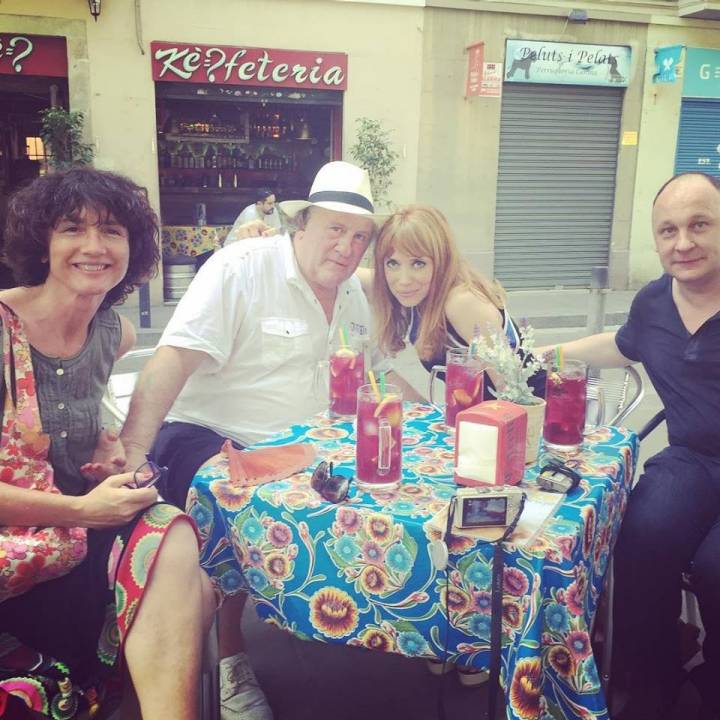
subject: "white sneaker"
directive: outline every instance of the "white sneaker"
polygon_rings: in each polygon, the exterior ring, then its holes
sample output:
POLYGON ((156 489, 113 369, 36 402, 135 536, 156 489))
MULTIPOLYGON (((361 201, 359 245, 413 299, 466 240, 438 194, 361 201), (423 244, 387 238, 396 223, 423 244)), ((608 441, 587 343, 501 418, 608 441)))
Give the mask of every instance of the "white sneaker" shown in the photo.
POLYGON ((225 658, 220 661, 219 671, 220 679, 220 720, 273 720, 272 711, 252 669, 247 654, 243 652, 229 658, 225 658))

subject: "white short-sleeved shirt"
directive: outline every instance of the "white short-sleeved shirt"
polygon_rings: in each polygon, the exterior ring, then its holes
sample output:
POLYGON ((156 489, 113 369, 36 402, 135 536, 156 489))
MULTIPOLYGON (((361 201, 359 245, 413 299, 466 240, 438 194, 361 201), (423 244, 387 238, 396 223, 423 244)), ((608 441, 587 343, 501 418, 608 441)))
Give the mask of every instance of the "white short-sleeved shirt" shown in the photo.
POLYGON ((259 214, 257 210, 256 204, 251 204, 245 208, 236 219, 232 227, 225 240, 225 245, 235 242, 236 238, 234 232, 240 225, 256 220, 260 220, 265 223, 275 228, 279 231, 283 229, 277 206, 270 215, 263 214, 259 214))
POLYGON ((189 378, 168 415, 168 419, 198 424, 247 446, 266 438, 328 407, 327 360, 340 326, 354 334, 370 338, 370 313, 368 304, 357 277, 352 277, 339 286, 330 325, 319 302, 298 267, 290 238, 286 235, 250 240, 230 246, 216 253, 203 265, 178 305, 158 344, 203 351, 209 356, 189 378))

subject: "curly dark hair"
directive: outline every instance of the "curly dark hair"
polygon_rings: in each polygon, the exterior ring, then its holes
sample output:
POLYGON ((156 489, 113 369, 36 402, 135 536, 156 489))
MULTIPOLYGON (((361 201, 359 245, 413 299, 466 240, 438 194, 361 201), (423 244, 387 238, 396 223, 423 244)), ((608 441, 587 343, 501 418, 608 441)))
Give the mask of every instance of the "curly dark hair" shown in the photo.
POLYGON ((4 261, 12 270, 17 283, 24 286, 37 286, 45 282, 49 271, 48 258, 51 232, 62 218, 81 214, 83 210, 92 210, 101 217, 111 216, 129 231, 129 263, 125 278, 107 293, 101 305, 103 309, 124 301, 133 290, 156 275, 160 258, 158 217, 149 203, 146 190, 124 176, 87 167, 77 167, 64 171, 42 176, 18 191, 11 197, 7 210, 4 245, 4 261))

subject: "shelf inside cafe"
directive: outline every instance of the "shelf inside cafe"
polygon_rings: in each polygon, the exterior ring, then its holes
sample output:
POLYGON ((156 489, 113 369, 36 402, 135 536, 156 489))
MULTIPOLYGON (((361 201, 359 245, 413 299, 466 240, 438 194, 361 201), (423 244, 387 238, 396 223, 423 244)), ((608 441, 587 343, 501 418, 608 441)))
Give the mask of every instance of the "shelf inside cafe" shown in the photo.
POLYGON ((158 98, 157 112, 160 200, 163 223, 167 225, 192 225, 195 221, 197 202, 205 202, 207 225, 231 225, 244 207, 254 202, 256 189, 266 187, 274 191, 278 201, 305 197, 316 172, 330 157, 331 135, 331 111, 330 107, 258 102, 229 102, 225 100, 158 98))

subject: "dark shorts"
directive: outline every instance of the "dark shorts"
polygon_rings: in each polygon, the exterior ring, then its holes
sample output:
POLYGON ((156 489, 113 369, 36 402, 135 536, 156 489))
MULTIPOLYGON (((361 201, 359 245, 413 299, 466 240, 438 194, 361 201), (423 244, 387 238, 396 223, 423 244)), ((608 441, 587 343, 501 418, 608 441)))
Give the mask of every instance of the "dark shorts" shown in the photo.
MULTIPOLYGON (((168 472, 157 488, 164 500, 184 510, 188 491, 196 472, 206 460, 219 452, 226 438, 205 427, 183 422, 167 422, 162 425, 151 451, 151 456, 155 462, 168 468, 168 472)), ((233 441, 236 448, 241 450, 245 447, 233 441)))
POLYGON ((0 635, 6 632, 37 651, 60 660, 70 667, 73 679, 82 684, 90 684, 110 670, 98 657, 98 647, 104 645, 101 638, 106 626, 106 617, 115 610, 115 592, 108 587, 108 559, 115 540, 119 534, 127 541, 138 519, 122 527, 88 531, 88 550, 85 560, 66 575, 37 585, 25 593, 0 603, 0 635))

